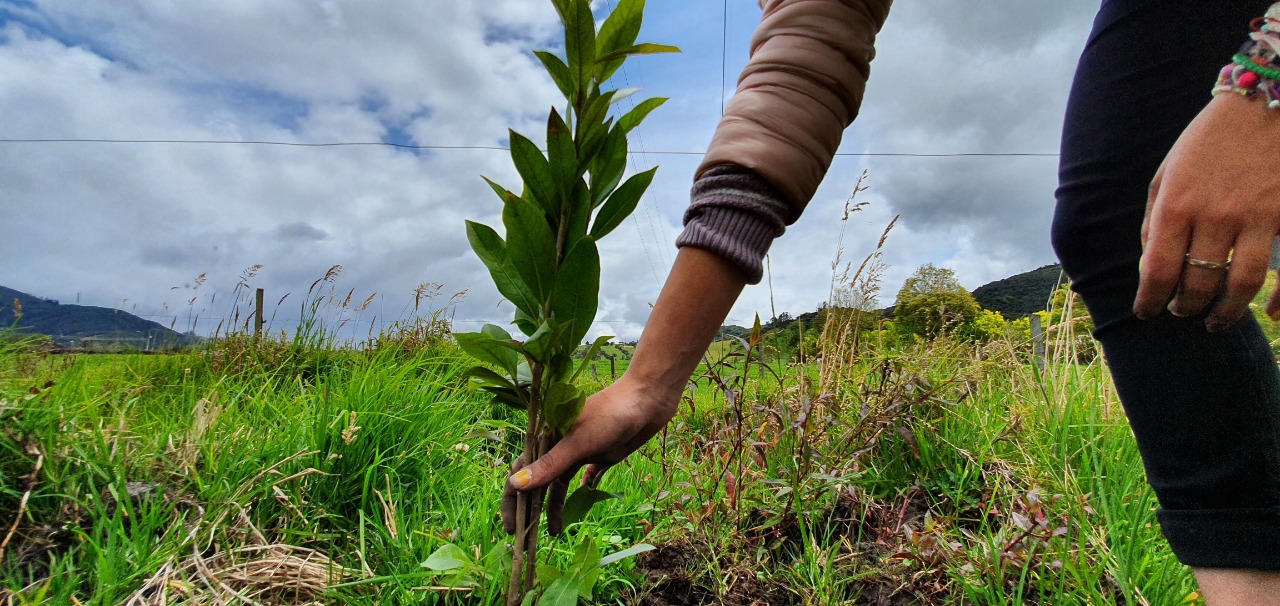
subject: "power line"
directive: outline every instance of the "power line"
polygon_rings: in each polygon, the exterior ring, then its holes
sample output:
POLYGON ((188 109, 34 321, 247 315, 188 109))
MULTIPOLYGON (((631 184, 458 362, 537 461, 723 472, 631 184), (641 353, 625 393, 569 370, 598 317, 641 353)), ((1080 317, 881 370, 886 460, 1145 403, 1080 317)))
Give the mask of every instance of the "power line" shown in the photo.
POLYGON ((723 5, 722 44, 721 86, 721 101, 720 105, 721 115, 723 116, 725 112, 727 69, 727 37, 728 15, 728 0, 724 0, 723 5))
MULTIPOLYGON (((251 145, 313 148, 330 147, 374 147, 378 146, 418 150, 455 150, 510 151, 510 147, 500 146, 457 145, 416 145, 387 142, 331 142, 309 143, 258 140, 235 141, 227 140, 134 139, 68 138, 55 139, 0 139, 0 144, 48 144, 71 143, 106 144, 177 144, 200 145, 251 145)), ((970 152, 948 153, 888 152, 843 152, 834 154, 838 157, 904 157, 927 158, 976 157, 1060 157, 1058 153, 1012 152, 970 152)), ((629 151, 628 154, 672 155, 677 156, 704 156, 706 151, 643 150, 639 152, 629 151)))

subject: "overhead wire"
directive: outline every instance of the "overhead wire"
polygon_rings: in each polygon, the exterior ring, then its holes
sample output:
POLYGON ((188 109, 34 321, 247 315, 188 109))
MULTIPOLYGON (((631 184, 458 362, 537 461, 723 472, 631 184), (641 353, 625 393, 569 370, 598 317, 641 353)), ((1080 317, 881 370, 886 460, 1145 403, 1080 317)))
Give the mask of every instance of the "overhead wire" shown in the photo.
MULTIPOLYGON (((649 251, 637 216, 634 212, 630 217, 641 240, 655 283, 661 285, 663 276, 672 265, 667 249, 674 241, 668 232, 665 221, 656 220, 653 208, 653 191, 649 190, 641 200, 639 205, 643 208, 650 234, 654 240, 659 262, 663 265, 665 271, 658 271, 649 255, 649 251), (663 234, 659 234, 656 224, 661 224, 663 234)), ((629 154, 633 172, 640 172, 642 163, 648 166, 642 134, 638 128, 633 134, 639 151, 635 154, 629 154), (640 158, 638 163, 637 154, 640 158)), ((627 66, 623 64, 620 71, 626 88, 631 88, 627 66)), ((625 99, 631 109, 635 109, 636 105, 634 98, 630 96, 625 99)), ((659 211, 658 218, 662 216, 659 211)))
MULTIPOLYGON (((41 144, 72 143, 103 144, 180 144, 203 145, 252 145, 314 148, 333 147, 379 146, 418 150, 456 150, 511 151, 507 146, 455 145, 416 145, 388 142, 317 142, 313 143, 257 140, 139 139, 71 138, 26 138, 22 139, 0 138, 0 144, 41 144)), ((910 152, 842 152, 833 154, 838 157, 901 157, 924 158, 987 157, 1034 157, 1057 158, 1059 153, 1015 152, 944 152, 932 153, 910 152)), ((705 151, 647 150, 641 152, 627 152, 633 154, 689 156, 705 156, 705 151)))

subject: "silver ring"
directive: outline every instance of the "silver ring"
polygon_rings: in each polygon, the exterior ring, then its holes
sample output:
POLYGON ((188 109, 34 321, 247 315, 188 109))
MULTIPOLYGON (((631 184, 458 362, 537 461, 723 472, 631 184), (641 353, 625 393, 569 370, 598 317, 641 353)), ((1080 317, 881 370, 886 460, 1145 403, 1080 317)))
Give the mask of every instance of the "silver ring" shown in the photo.
POLYGON ((1200 259, 1192 257, 1191 257, 1189 252, 1185 256, 1185 261, 1187 265, 1212 270, 1224 270, 1230 268, 1230 260, 1219 262, 1200 259))

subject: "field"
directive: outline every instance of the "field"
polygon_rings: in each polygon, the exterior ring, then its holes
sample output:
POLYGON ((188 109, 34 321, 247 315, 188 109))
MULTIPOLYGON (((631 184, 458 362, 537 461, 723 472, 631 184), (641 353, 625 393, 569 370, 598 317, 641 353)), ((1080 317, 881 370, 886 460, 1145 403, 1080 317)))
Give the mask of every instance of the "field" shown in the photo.
MULTIPOLYGON (((604 567, 590 604, 1173 604, 1198 602, 1192 579, 1162 541, 1131 433, 1099 363, 1052 350, 1044 371, 1031 362, 1023 344, 1000 340, 980 344, 944 339, 873 344, 835 364, 831 359, 800 365, 748 356, 740 345, 717 346, 668 430, 605 478, 602 488, 619 495, 598 505, 561 539, 543 539, 543 552, 553 564, 567 562, 582 541, 592 541, 605 555, 643 544, 655 548, 604 567)), ((0 604, 500 604, 506 583, 498 497, 518 442, 523 413, 492 405, 460 375, 471 364, 442 331, 355 349, 297 340, 235 336, 180 355, 50 355, 4 345, 0 360, 0 604), (458 566, 444 574, 422 566, 430 559, 458 566)), ((604 360, 580 380, 593 389, 612 379, 604 360)))

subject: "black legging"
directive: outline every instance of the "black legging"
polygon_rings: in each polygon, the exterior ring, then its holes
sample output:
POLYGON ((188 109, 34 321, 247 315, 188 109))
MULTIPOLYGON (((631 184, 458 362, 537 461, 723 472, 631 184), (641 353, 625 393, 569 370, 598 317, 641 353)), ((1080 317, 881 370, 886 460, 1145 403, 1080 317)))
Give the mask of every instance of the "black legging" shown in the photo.
MULTIPOLYGON (((1075 75, 1065 121, 1052 242, 1063 266, 1093 316, 1100 341, 1140 449, 1149 479, 1162 505, 1158 518, 1178 559, 1191 566, 1280 569, 1280 374, 1265 338, 1251 315, 1224 333, 1208 333, 1201 318, 1180 319, 1168 314, 1146 321, 1136 320, 1131 311, 1139 277, 1140 231, 1150 181, 1176 138, 1207 102, 1219 70, 1247 38, 1250 19, 1262 15, 1273 0, 1110 0, 1103 2, 1075 75)), ((1270 111, 1259 101, 1257 111, 1270 111)))

